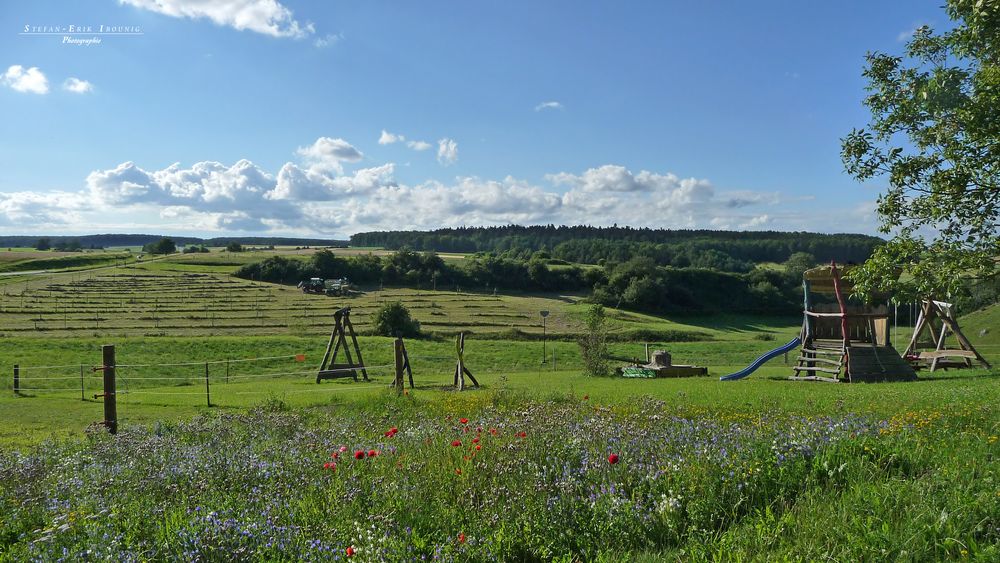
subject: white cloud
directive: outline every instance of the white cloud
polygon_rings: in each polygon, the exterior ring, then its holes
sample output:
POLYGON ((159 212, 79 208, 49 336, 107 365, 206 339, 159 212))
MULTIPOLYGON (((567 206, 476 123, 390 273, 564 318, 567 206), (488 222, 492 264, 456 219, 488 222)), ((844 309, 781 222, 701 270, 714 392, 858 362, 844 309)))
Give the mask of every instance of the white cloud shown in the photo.
POLYGON ((91 92, 93 91, 93 85, 88 81, 79 79, 74 77, 69 77, 63 84, 63 89, 73 93, 81 94, 91 92))
POLYGON ((458 159, 458 147, 456 142, 449 138, 443 138, 438 141, 438 147, 437 160, 443 165, 447 166, 455 163, 458 159))
POLYGON ((313 43, 315 47, 320 48, 324 48, 332 46, 338 43, 344 39, 343 35, 340 33, 336 34, 327 34, 322 37, 316 38, 313 43))
POLYGON ((383 145, 393 144, 397 142, 405 141, 405 137, 403 135, 395 134, 389 132, 383 129, 379 138, 378 144, 383 145))
POLYGON ((367 193, 383 186, 395 185, 394 176, 395 164, 389 163, 376 167, 357 170, 352 176, 332 176, 311 170, 304 170, 291 163, 286 163, 278 173, 275 189, 265 194, 266 199, 279 200, 312 201, 327 201, 367 193))
POLYGON ((363 154, 348 142, 340 138, 321 137, 308 147, 299 147, 296 152, 302 157, 312 170, 320 172, 342 172, 342 162, 358 162, 363 158, 363 154))
POLYGON ((0 83, 22 93, 46 94, 49 90, 48 81, 44 73, 36 67, 26 68, 20 65, 11 65, 3 75, 0 75, 0 83))
MULTIPOLYGON (((684 228, 840 230, 847 215, 862 229, 874 232, 870 202, 851 210, 830 211, 828 221, 808 214, 814 203, 785 198, 774 192, 720 189, 704 178, 683 178, 669 172, 631 171, 624 166, 609 164, 577 172, 561 172, 548 175, 546 183, 538 184, 510 176, 500 179, 463 177, 447 184, 433 180, 411 185, 396 181, 394 163, 385 163, 344 173, 340 163, 361 161, 362 153, 344 139, 323 137, 297 151, 304 162, 287 162, 272 173, 245 159, 229 165, 205 160, 186 167, 178 163, 159 170, 147 170, 132 162, 90 173, 82 191, 42 193, 28 192, 0 193, 0 229, 22 231, 56 225, 61 230, 91 231, 110 228, 191 231, 291 232, 338 236, 366 230, 389 229, 423 229, 469 225, 538 224, 619 224, 655 228, 684 228)), ((443 141, 446 153, 457 149, 443 141)))
MULTIPOLYGON (((383 129, 379 138, 378 143, 381 145, 387 145, 399 142, 405 142, 407 147, 415 151, 424 151, 429 149, 432 147, 431 143, 421 140, 413 140, 407 141, 405 135, 391 133, 383 129)), ((453 149, 457 152, 457 144, 453 149)))
POLYGON ((549 109, 556 110, 561 110, 565 108, 560 102, 556 101, 546 101, 548 102, 543 102, 535 106, 534 111, 538 112, 549 109))
POLYGON ((176 18, 207 19, 218 25, 231 27, 238 30, 247 30, 275 37, 303 38, 315 32, 313 24, 308 22, 303 24, 295 19, 292 11, 276 0, 119 0, 120 3, 151 11, 176 18))

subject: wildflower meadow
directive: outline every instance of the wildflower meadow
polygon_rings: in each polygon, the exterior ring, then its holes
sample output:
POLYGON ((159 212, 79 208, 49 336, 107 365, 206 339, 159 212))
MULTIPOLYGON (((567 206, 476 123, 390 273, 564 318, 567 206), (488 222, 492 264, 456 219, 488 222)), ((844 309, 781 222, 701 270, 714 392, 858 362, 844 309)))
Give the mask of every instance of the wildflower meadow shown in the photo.
POLYGON ((999 558, 1000 502, 998 415, 991 397, 942 390, 939 408, 921 408, 882 414, 855 412, 844 403, 810 412, 780 407, 701 406, 647 398, 603 405, 581 394, 531 398, 519 393, 495 391, 437 400, 388 395, 344 408, 293 410, 277 399, 243 412, 206 414, 187 421, 127 427, 114 437, 96 430, 82 440, 50 441, 28 451, 0 453, 0 561, 154 560, 389 561, 569 561, 797 559, 816 560, 999 558))

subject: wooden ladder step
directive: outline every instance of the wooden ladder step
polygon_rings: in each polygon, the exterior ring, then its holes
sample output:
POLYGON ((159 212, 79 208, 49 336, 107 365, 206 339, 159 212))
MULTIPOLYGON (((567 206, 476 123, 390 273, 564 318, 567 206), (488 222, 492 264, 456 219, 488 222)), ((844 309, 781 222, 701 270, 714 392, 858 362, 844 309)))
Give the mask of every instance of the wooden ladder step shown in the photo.
POLYGON ((812 357, 800 356, 797 360, 800 362, 817 362, 839 366, 842 366, 842 360, 833 360, 824 358, 812 357))
POLYGON ((805 353, 819 354, 832 355, 837 355, 842 356, 844 353, 843 348, 837 349, 816 349, 802 348, 801 351, 805 353))
POLYGON ((822 367, 812 367, 796 366, 792 369, 796 371, 819 372, 823 372, 828 373, 839 374, 841 370, 837 369, 833 369, 822 367))

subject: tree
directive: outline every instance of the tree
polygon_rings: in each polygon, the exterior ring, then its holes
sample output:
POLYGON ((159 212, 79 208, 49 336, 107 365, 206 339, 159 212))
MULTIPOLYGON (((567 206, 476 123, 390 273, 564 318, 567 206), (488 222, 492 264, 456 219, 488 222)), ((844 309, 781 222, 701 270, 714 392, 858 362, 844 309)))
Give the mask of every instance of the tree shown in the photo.
POLYGON ((42 237, 36 242, 35 247, 38 251, 43 251, 51 249, 51 242, 50 238, 46 237, 42 237))
POLYGON ((903 299, 959 294, 971 276, 994 277, 998 272, 997 258, 1000 254, 1000 27, 1000 4, 978 0, 948 0, 946 10, 955 26, 940 34, 925 26, 915 31, 902 57, 881 53, 868 54, 865 74, 869 94, 864 101, 872 116, 867 129, 855 129, 842 140, 842 158, 847 172, 861 182, 886 176, 890 188, 877 201, 881 232, 893 235, 887 245, 878 247, 868 261, 850 275, 860 294, 888 291, 903 299))
POLYGON ((603 305, 595 304, 588 311, 585 319, 586 331, 579 341, 580 348, 586 374, 593 376, 605 376, 610 375, 610 365, 608 359, 606 314, 603 305))
POLYGON ((387 336, 414 337, 420 334, 420 323, 412 318, 408 309, 400 302, 391 302, 383 305, 376 311, 373 322, 374 330, 378 335, 387 336))
POLYGON ((228 243, 225 249, 228 252, 243 252, 244 248, 240 243, 234 241, 229 243, 228 243))
POLYGON ((162 238, 155 242, 144 245, 143 250, 151 254, 171 254, 176 252, 176 244, 171 238, 162 238))

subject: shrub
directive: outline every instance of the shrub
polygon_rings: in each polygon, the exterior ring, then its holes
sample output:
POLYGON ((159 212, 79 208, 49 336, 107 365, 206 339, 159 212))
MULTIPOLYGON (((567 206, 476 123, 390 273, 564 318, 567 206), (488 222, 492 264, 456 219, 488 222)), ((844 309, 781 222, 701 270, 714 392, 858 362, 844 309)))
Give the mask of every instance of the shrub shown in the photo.
POLYGON ((420 335, 420 325, 418 321, 412 318, 409 311, 402 303, 398 301, 384 304, 376 311, 373 322, 374 332, 379 335, 388 336, 414 337, 420 335))
POLYGON ((579 342, 586 375, 595 376, 606 376, 610 374, 610 365, 607 358, 608 353, 607 342, 608 338, 606 322, 606 315, 603 305, 595 304, 589 310, 586 319, 586 330, 579 342))

